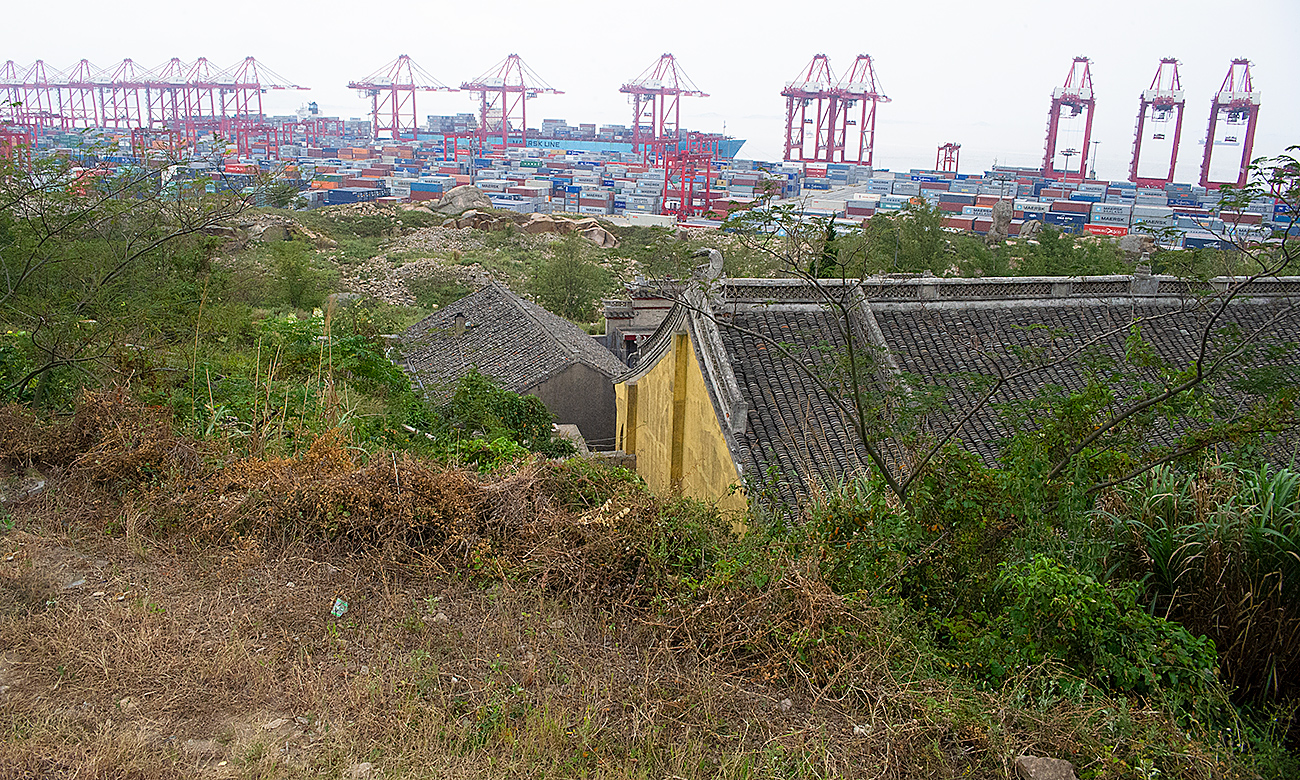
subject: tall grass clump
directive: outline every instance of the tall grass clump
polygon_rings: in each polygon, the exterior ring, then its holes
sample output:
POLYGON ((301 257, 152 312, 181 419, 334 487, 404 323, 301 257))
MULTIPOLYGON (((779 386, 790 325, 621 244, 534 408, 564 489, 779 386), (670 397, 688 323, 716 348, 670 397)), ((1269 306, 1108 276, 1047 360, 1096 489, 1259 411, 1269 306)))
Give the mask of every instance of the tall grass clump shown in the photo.
POLYGON ((1263 466, 1254 471, 1228 465, 1213 465, 1191 475, 1164 466, 1126 484, 1105 500, 1097 515, 1103 524, 1108 523, 1115 545, 1109 559, 1112 573, 1142 581, 1149 610, 1184 624, 1192 633, 1209 636, 1218 648, 1222 678, 1243 702, 1293 698, 1300 690, 1300 519, 1300 472, 1263 466))

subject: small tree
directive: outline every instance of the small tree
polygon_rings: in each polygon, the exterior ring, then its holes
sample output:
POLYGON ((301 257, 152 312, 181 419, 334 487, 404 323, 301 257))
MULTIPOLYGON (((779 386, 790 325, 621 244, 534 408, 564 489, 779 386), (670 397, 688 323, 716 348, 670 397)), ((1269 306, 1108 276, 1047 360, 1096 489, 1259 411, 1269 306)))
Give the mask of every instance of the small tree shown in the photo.
MULTIPOLYGON (((219 181, 169 179, 182 161, 177 159, 116 166, 97 161, 93 156, 78 160, 57 156, 13 157, 0 161, 0 319, 5 325, 10 348, 22 351, 22 370, 7 370, 0 396, 40 402, 57 372, 74 385, 93 380, 92 366, 110 364, 113 351, 128 342, 138 346, 151 328, 160 325, 142 313, 168 299, 168 285, 193 283, 214 246, 208 233, 250 206, 256 194, 239 192, 219 181)), ((183 297, 199 298, 193 291, 183 297)))
POLYGON ((531 291, 548 310, 577 322, 589 322, 595 319, 595 306, 599 297, 609 287, 609 274, 595 260, 591 244, 579 235, 571 234, 553 245, 551 256, 539 259, 534 266, 531 291))

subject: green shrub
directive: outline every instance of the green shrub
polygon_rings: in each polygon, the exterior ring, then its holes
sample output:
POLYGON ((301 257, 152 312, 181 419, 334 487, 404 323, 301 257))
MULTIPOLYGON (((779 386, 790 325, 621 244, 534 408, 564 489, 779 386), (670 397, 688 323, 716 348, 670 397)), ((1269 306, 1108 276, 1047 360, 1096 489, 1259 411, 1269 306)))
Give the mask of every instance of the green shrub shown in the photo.
POLYGON ((1112 497, 1108 508, 1097 515, 1114 542, 1109 564, 1115 571, 1143 583, 1144 599, 1153 609, 1211 637, 1219 647, 1224 681, 1238 691, 1239 698, 1260 700, 1294 696, 1300 687, 1300 471, 1288 469, 1241 470, 1232 466, 1214 466, 1189 475, 1163 466, 1121 487, 1112 497))
POLYGON ((1216 654, 1211 640, 1194 636, 1178 624, 1150 614, 1138 603, 1139 587, 1134 583, 1106 585, 1045 555, 1027 562, 1003 565, 996 589, 1001 606, 996 611, 951 621, 966 642, 957 655, 978 670, 987 680, 997 683, 1016 672, 1052 660, 1110 690, 1147 695, 1163 690, 1202 691, 1215 681, 1216 654))
POLYGON ((534 264, 531 291, 548 310, 577 322, 589 322, 597 316, 595 309, 598 298, 610 286, 610 277, 607 271, 595 261, 593 246, 583 238, 572 234, 560 242, 555 243, 552 257, 540 259, 534 264))
POLYGON ((505 390, 476 369, 472 369, 457 382, 449 400, 437 409, 446 428, 441 435, 451 442, 479 437, 492 440, 504 437, 530 451, 553 457, 572 455, 575 450, 570 442, 556 437, 553 430, 553 416, 540 399, 505 390))
POLYGON ((473 292, 472 288, 456 277, 444 274, 439 274, 434 276, 407 279, 405 283, 407 288, 415 298, 416 305, 424 309, 434 309, 456 301, 473 292))
POLYGON ((609 466, 583 458, 574 458, 552 465, 545 474, 547 488, 553 495, 559 507, 566 510, 581 512, 596 508, 620 494, 642 484, 640 477, 634 472, 625 468, 609 466))
POLYGON ((335 272, 315 261, 312 247, 304 242, 294 241, 282 241, 267 245, 277 277, 279 300, 298 309, 309 309, 322 306, 332 287, 335 272))

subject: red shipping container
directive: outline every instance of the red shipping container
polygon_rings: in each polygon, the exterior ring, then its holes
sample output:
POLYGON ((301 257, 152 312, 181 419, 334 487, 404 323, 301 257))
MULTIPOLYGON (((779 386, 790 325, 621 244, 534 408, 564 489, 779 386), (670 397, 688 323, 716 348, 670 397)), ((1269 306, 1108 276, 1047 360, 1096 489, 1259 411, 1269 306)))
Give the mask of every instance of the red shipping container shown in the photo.
POLYGON ((1128 231, 1126 227, 1114 225, 1087 224, 1084 226, 1086 231, 1094 235, 1121 237, 1127 235, 1128 231))
POLYGON ((1219 216, 1225 223, 1240 224, 1262 224, 1262 215, 1257 213, 1247 212, 1221 211, 1219 216))
POLYGON ((1089 214, 1093 203, 1082 201, 1055 200, 1050 207, 1049 211, 1061 213, 1089 214))

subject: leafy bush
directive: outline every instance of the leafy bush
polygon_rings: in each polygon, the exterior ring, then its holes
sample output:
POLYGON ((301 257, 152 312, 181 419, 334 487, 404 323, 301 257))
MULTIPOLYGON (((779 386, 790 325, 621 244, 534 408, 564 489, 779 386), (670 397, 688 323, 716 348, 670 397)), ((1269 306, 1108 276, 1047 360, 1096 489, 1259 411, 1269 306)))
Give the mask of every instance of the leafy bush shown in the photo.
MULTIPOLYGON (((527 450, 551 457, 560 457, 574 454, 573 444, 553 435, 553 415, 538 398, 511 392, 500 387, 476 369, 472 369, 456 383, 451 398, 438 409, 444 426, 443 437, 452 442, 463 439, 484 438, 489 440, 506 439, 527 450)), ((510 449, 499 443, 497 449, 504 454, 510 449)))
POLYGON ((581 512, 596 508, 631 488, 642 484, 635 472, 619 467, 611 467, 584 459, 569 459, 553 465, 546 472, 546 489, 555 496, 558 506, 566 510, 581 512))
POLYGON ((293 241, 271 242, 267 247, 277 278, 278 302, 286 303, 298 309, 309 309, 322 306, 333 284, 335 272, 314 261, 313 249, 306 242, 293 241))
POLYGON ((990 682, 998 682, 1018 671, 1048 661, 1058 662, 1114 691, 1151 694, 1161 690, 1202 690, 1216 679, 1214 643, 1204 637, 1195 637, 1180 625, 1151 615, 1138 604, 1139 586, 1129 582, 1110 586, 1046 556, 1037 556, 1029 562, 1002 565, 996 591, 1002 604, 994 614, 976 613, 969 618, 950 621, 968 635, 959 655, 976 666, 990 682))
POLYGON ((456 277, 444 273, 432 276, 412 278, 408 278, 405 282, 407 288, 413 295, 417 306, 426 309, 434 309, 456 301, 473 292, 472 288, 456 277))

